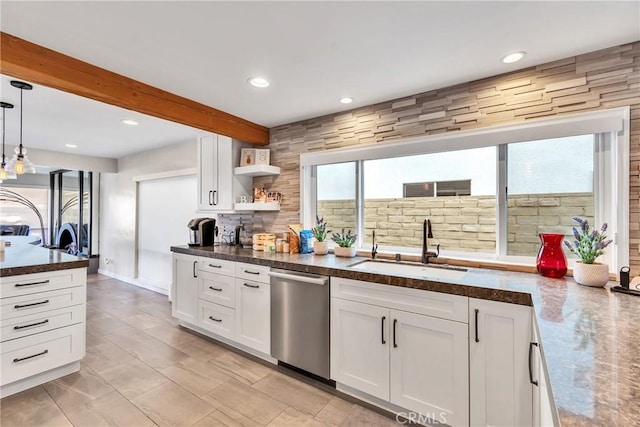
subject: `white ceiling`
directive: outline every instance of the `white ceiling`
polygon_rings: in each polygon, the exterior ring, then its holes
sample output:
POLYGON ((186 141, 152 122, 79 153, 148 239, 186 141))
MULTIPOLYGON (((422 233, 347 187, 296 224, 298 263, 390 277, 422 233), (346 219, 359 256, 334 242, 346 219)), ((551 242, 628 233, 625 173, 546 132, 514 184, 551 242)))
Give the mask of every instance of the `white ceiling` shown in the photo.
MULTIPOLYGON (((19 2, 2 0, 2 31, 269 127, 388 100, 527 67, 640 39, 640 1, 534 1, 324 2, 219 2, 215 1, 59 2, 19 2), (502 55, 519 49, 529 52, 523 61, 508 66, 500 62, 502 55), (271 87, 260 90, 247 85, 247 77, 261 75, 271 80, 271 87), (342 96, 354 97, 354 103, 348 106, 337 103, 342 96)), ((92 116, 106 114, 107 107, 57 100, 48 104, 51 110, 78 109, 71 116, 88 125, 80 132, 77 122, 51 119, 42 135, 69 138, 74 135, 85 141, 86 154, 120 156, 149 147, 134 136, 120 147, 111 138, 123 136, 121 127, 111 133, 111 123, 95 123, 92 116)), ((166 145, 170 135, 166 128, 138 127, 139 134, 166 145)), ((28 143, 37 148, 58 149, 59 141, 50 146, 37 146, 50 143, 38 138, 28 143)), ((35 110, 33 98, 47 91, 38 87, 24 105, 35 110)), ((29 126, 46 120, 35 116, 29 126)), ((184 138, 184 126, 175 135, 184 138)))

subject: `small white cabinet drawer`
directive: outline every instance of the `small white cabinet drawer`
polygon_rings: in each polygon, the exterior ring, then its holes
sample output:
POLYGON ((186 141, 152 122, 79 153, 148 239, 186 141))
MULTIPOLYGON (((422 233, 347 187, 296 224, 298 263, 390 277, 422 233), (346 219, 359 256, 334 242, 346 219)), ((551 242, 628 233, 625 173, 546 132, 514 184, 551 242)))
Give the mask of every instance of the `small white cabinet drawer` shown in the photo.
POLYGON ((207 272, 230 276, 234 276, 235 274, 236 263, 232 261, 225 260, 213 258, 203 257, 198 258, 199 263, 198 265, 199 271, 207 272))
POLYGON ((74 306, 16 317, 2 322, 0 330, 0 341, 5 341, 14 339, 71 325, 85 322, 86 314, 86 309, 84 304, 74 306))
POLYGON ((221 336, 229 338, 234 338, 235 332, 235 310, 221 305, 202 300, 198 300, 198 305, 198 326, 206 330, 221 336))
POLYGON ((85 323, 74 325, 28 336, 18 339, 5 342, 2 346, 0 378, 0 385, 5 385, 60 366, 82 359, 85 354, 85 323))
POLYGON ((469 304, 468 297, 389 285, 359 281, 350 279, 331 277, 331 296, 333 297, 391 308, 395 309, 459 322, 468 323, 468 310, 469 304))
POLYGON ((235 274, 237 278, 242 279, 258 282, 265 283, 270 283, 270 278, 268 274, 270 270, 270 266, 264 266, 252 264, 244 263, 236 263, 236 272, 235 274))
POLYGON ((11 298, 4 298, 0 300, 0 318, 4 321, 9 319, 75 305, 85 304, 86 300, 86 287, 80 287, 68 288, 34 294, 18 296, 11 298))
POLYGON ((236 295, 235 286, 235 278, 231 276, 227 276, 216 274, 201 272, 198 278, 198 297, 205 300, 232 308, 235 308, 236 295))
POLYGON ((5 277, 0 278, 1 288, 1 297, 5 298, 60 289, 65 288, 86 285, 86 268, 77 269, 64 270, 5 277))

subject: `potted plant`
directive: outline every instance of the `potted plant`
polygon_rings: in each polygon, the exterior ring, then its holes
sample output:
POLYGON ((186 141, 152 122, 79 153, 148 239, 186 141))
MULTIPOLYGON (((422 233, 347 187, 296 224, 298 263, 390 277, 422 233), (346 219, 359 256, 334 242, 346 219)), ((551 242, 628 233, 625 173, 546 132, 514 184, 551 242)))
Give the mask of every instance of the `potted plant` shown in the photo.
POLYGON ((331 230, 327 230, 327 224, 322 217, 316 216, 316 226, 311 229, 312 234, 315 239, 313 246, 314 253, 318 255, 324 255, 328 253, 329 245, 328 247, 329 242, 327 240, 327 234, 331 232, 331 230))
POLYGON ((604 250, 613 240, 606 240, 605 232, 607 229, 607 223, 603 224, 600 230, 595 229, 591 230, 587 220, 577 217, 572 218, 579 224, 579 228, 573 227, 573 235, 575 239, 573 244, 565 240, 565 244, 570 251, 577 256, 580 260, 576 262, 573 271, 574 280, 581 285, 592 286, 604 286, 609 280, 609 270, 607 265, 595 262, 600 255, 604 254, 604 250))
POLYGON ((356 250, 353 246, 357 237, 356 233, 352 235, 349 229, 346 235, 343 228, 341 233, 333 233, 332 240, 339 246, 334 248, 334 252, 336 256, 347 257, 354 257, 356 254, 356 250))

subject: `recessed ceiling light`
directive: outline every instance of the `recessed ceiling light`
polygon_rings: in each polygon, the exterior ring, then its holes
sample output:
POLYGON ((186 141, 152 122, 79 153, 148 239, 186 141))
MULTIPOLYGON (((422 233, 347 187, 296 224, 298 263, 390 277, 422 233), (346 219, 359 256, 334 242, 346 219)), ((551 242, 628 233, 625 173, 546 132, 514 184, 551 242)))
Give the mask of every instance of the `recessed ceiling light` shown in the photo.
POLYGON ((77 148, 77 145, 73 144, 65 144, 65 147, 72 148, 77 148))
POLYGON ((125 119, 121 121, 123 122, 121 123, 127 124, 125 125, 135 126, 139 124, 137 121, 129 119, 125 119))
POLYGON ((255 87, 261 88, 265 88, 269 86, 270 82, 264 78, 260 77, 253 77, 248 79, 249 84, 250 84, 255 87))
POLYGON ((516 62, 522 59, 523 59, 527 52, 521 51, 517 52, 515 52, 507 55, 502 58, 502 62, 507 64, 516 62))
POLYGON ((339 101, 344 104, 349 104, 353 102, 353 99, 349 97, 344 97, 339 100, 339 101))

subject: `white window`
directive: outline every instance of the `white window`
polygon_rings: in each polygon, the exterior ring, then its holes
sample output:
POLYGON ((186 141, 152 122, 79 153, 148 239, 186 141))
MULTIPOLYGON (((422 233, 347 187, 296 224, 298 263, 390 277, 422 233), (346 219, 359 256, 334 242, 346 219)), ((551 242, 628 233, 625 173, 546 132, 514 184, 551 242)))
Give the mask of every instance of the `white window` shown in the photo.
POLYGON ((302 220, 306 228, 313 226, 316 214, 325 218, 332 230, 353 229, 359 236, 357 244, 362 249, 370 249, 374 229, 380 251, 418 253, 422 245, 422 221, 427 218, 432 222, 434 238, 429 245, 441 244, 441 254, 452 258, 493 260, 533 264, 540 245, 538 233, 559 233, 571 236, 572 216, 587 218, 595 227, 608 222, 608 235, 615 243, 603 258, 614 272, 628 262, 628 226, 629 109, 622 108, 564 117, 531 121, 523 124, 449 133, 368 146, 303 154, 301 158, 302 174, 302 220), (435 189, 442 185, 442 192, 435 189))

